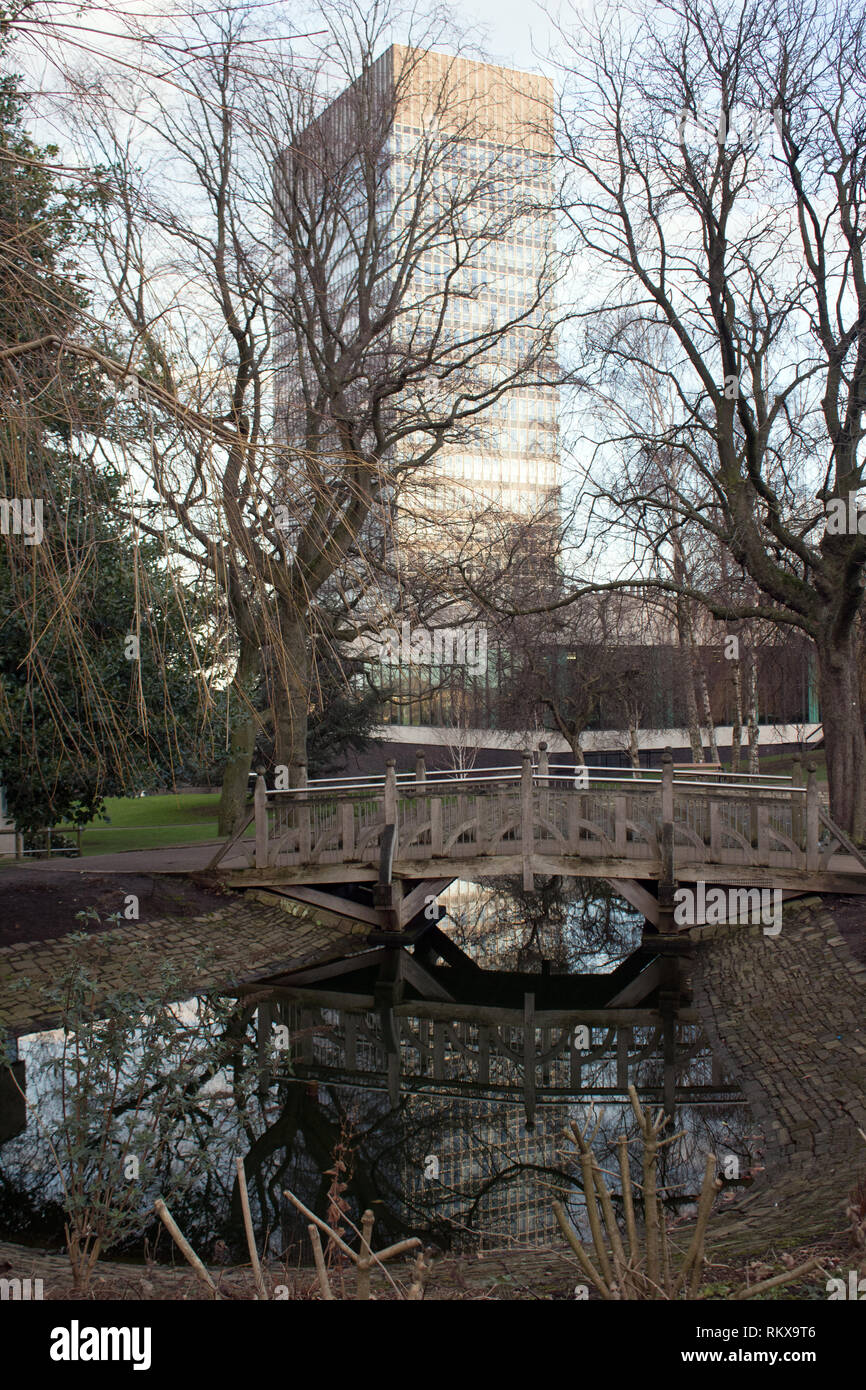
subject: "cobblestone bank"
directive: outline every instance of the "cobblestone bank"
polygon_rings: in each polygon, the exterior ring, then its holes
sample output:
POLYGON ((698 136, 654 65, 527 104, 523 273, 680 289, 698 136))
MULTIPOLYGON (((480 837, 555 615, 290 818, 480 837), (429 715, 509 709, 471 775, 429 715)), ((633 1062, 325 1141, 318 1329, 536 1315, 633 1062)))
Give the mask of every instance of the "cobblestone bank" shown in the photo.
POLYGON ((845 1206, 854 1183, 866 1173, 866 1145, 857 1128, 866 1129, 866 967, 855 960, 836 929, 833 917, 816 898, 787 904, 779 936, 765 936, 761 926, 727 925, 695 929, 694 996, 710 1041, 738 1078, 766 1142, 758 1161, 765 1166, 748 1196, 714 1222, 718 1247, 805 1242, 845 1228, 845 1206))
POLYGON ((192 992, 242 983, 308 963, 331 960, 365 948, 366 927, 351 929, 337 917, 295 905, 265 905, 247 896, 213 913, 192 919, 161 919, 95 934, 76 947, 67 936, 43 943, 22 944, 0 949, 0 1028, 19 1035, 53 1024, 54 1020, 46 1011, 45 990, 64 975, 77 948, 106 993, 130 990, 145 994, 159 987, 165 965, 172 967, 192 992))

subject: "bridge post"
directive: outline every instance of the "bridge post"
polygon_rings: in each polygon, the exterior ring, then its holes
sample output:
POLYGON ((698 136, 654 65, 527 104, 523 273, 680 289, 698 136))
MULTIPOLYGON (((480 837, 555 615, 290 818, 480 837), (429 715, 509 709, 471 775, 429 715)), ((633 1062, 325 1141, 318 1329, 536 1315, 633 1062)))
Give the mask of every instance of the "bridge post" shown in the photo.
POLYGON ((483 1085, 489 1085, 490 1045, 490 1031, 488 1027, 478 1026, 478 1049, 477 1053, 478 1059, 478 1084, 483 1085))
POLYGON ((341 829, 342 853, 343 862, 351 860, 354 856, 355 832, 354 807, 351 801, 339 802, 341 829))
POLYGON ((425 784, 426 780, 426 767, 425 756, 422 750, 418 749, 415 755, 415 778, 416 784, 421 785, 425 784))
POLYGON ((676 931, 673 915, 675 883, 674 868, 674 807, 673 762, 671 747, 666 747, 662 757, 661 800, 661 822, 659 840, 661 859, 661 872, 658 887, 658 930, 663 933, 676 931))
MULTIPOLYGON (((804 831, 803 798, 796 789, 792 795, 792 838, 799 850, 804 850, 805 846, 803 837, 804 831)), ((797 789, 803 788, 803 761, 802 754, 798 753, 793 757, 792 780, 792 788, 797 789)))
POLYGON ((660 993, 660 1007, 662 1015, 663 1051, 663 1109, 666 1116, 673 1120, 675 1116, 676 1106, 676 1012, 678 997, 676 993, 663 990, 660 993))
POLYGON ((661 797, 662 823, 673 822, 674 816, 673 809, 674 805, 673 798, 673 761, 671 748, 668 746, 664 749, 662 757, 661 797))
POLYGON ((548 745, 546 741, 540 741, 538 752, 538 773, 541 778, 547 779, 549 775, 549 768, 548 745))
POLYGON ((535 993, 524 993, 523 1054, 523 1089, 525 1116, 525 1126, 528 1133, 534 1131, 536 1106, 536 1067, 537 1057, 536 1052, 535 993))
POLYGON ((265 780, 262 775, 257 775, 254 796, 255 841, 255 864, 257 869, 266 869, 268 864, 268 823, 267 790, 265 780))
POLYGON ((814 871, 820 868, 819 839, 819 818, 820 806, 816 772, 816 765, 813 761, 808 764, 808 773, 806 803, 806 865, 807 871, 814 871))
POLYGON ((256 1033, 258 1078, 258 1093, 261 1098, 266 1099, 271 1085, 271 1076, 269 1058, 273 1018, 273 1010, 271 1004, 266 1001, 261 1001, 257 1007, 256 1033))
POLYGON ((395 759, 387 759, 386 764, 386 771, 384 791, 384 810, 385 824, 397 824, 397 789, 395 768, 396 764, 395 759))
MULTIPOLYGON (((311 810, 307 799, 299 797, 297 801, 297 810, 299 837, 299 851, 301 862, 309 862, 312 855, 311 810)), ((295 786, 300 789, 304 789, 308 786, 307 769, 306 761, 299 761, 294 764, 296 772, 295 786)))
POLYGON ((721 862, 722 833, 721 828, 721 804, 718 799, 712 798, 709 803, 709 822, 710 856, 711 862, 721 862))
POLYGON ((430 799, 431 839, 431 854, 435 857, 443 855, 442 797, 437 796, 430 799))
POLYGON ((549 770, 548 745, 546 741, 540 741, 538 752, 538 772, 541 787, 540 798, 540 814, 542 819, 548 819, 550 815, 549 770))
POLYGON ((532 858, 534 846, 533 827, 533 785, 532 754, 530 750, 525 750, 522 755, 521 782, 521 823, 523 866, 523 891, 534 891, 534 877, 532 867, 532 858))

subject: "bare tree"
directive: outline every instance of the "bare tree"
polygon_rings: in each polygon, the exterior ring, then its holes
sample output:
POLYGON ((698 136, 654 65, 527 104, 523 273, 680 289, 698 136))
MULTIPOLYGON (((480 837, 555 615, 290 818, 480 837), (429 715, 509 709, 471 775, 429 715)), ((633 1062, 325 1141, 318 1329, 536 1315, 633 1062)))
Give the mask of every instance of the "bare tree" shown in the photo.
MULTIPOLYGON (((815 642, 832 809, 838 822, 861 839, 866 832, 866 748, 857 679, 857 634, 866 550, 854 497, 863 480, 859 453, 866 402, 866 277, 863 266, 866 129, 863 82, 864 16, 860 6, 754 1, 732 8, 714 0, 676 0, 640 10, 627 27, 617 11, 607 11, 588 34, 576 14, 562 29, 571 84, 561 125, 561 150, 574 175, 565 202, 584 268, 594 267, 603 290, 583 311, 595 326, 626 304, 635 316, 658 328, 670 346, 664 358, 648 356, 642 365, 672 387, 678 416, 648 440, 657 449, 674 449, 687 465, 662 487, 632 468, 599 483, 596 494, 608 504, 605 522, 633 535, 634 517, 654 510, 668 512, 723 545, 760 594, 721 598, 699 583, 634 575, 639 582, 697 599, 719 619, 757 619, 806 633, 815 642)), ((647 452, 647 417, 636 400, 627 429, 617 415, 615 449, 628 462, 647 452)))
POLYGON ((231 700, 241 710, 224 787, 221 829, 235 822, 243 799, 257 722, 250 693, 266 649, 277 762, 293 765, 304 761, 312 675, 311 645, 375 628, 380 598, 370 596, 370 553, 406 541, 394 520, 399 497, 410 487, 436 496, 435 456, 462 440, 483 438, 484 414, 516 387, 551 375, 553 330, 548 310, 553 265, 545 247, 534 256, 525 294, 493 313, 473 312, 488 281, 507 273, 496 253, 516 224, 527 224, 541 201, 535 176, 546 152, 526 153, 528 176, 516 181, 505 115, 514 93, 504 87, 480 109, 459 62, 426 51, 448 34, 437 15, 402 14, 413 40, 380 53, 396 12, 387 0, 371 7, 325 3, 317 11, 322 33, 292 47, 264 36, 243 5, 189 19, 179 60, 177 39, 163 45, 173 86, 144 93, 127 84, 80 82, 78 107, 87 155, 107 168, 98 248, 108 296, 124 315, 141 372, 220 426, 206 438, 149 417, 132 455, 150 484, 138 506, 138 524, 170 537, 172 547, 209 573, 231 620, 236 656, 231 700))

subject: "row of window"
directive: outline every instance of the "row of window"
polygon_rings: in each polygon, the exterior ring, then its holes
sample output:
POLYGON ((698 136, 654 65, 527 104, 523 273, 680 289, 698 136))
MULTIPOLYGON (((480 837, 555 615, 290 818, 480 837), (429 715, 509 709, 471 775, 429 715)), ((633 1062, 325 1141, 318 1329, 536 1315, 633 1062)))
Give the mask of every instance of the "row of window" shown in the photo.
MULTIPOLYGON (((534 151, 516 150, 497 142, 483 140, 451 142, 446 141, 445 146, 451 158, 462 167, 475 169, 486 167, 492 162, 502 162, 508 169, 536 176, 544 175, 551 167, 555 156, 534 151)), ((417 126, 405 126, 398 123, 394 125, 390 142, 395 151, 410 152, 417 147, 421 136, 426 135, 431 146, 430 133, 417 126)))
POLYGON ((504 422, 523 422, 554 423, 557 415, 557 401, 555 395, 551 392, 545 395, 538 394, 526 395, 511 395, 498 402, 485 412, 485 419, 493 419, 504 422))
POLYGON ((489 492, 483 488, 473 489, 471 493, 456 487, 438 486, 435 495, 429 499, 430 506, 440 513, 456 521, 463 517, 468 520, 479 513, 483 507, 496 507, 499 514, 497 520, 501 520, 503 514, 528 515, 535 513, 539 508, 546 492, 555 485, 556 464, 551 465, 554 481, 544 482, 536 476, 535 462, 527 461, 526 472, 532 465, 534 477, 516 485, 506 482, 489 492))
POLYGON ((483 293, 501 293, 503 286, 513 293, 531 292, 537 287, 539 273, 544 269, 542 256, 532 259, 519 257, 502 248, 495 248, 487 254, 481 253, 474 257, 471 265, 457 268, 452 255, 435 253, 427 256, 415 266, 414 273, 416 279, 434 286, 443 285, 447 279, 450 287, 461 292, 479 290, 483 293))
MULTIPOLYGON (((484 264, 484 255, 493 257, 504 252, 509 255, 519 253, 521 248, 551 248, 553 236, 550 218, 540 214, 530 219, 526 216, 514 220, 499 228, 487 228, 484 233, 478 232, 478 250, 473 259, 474 264, 484 264)), ((394 213, 391 224, 395 240, 399 242, 414 219, 412 208, 398 208, 394 213)), ((447 235, 443 232, 442 245, 450 256, 449 230, 447 235)), ((505 211, 505 204, 500 202, 495 210, 505 211)))
POLYGON ((551 458, 539 457, 537 453, 531 457, 517 459, 501 457, 509 445, 500 438, 497 442, 497 452, 482 457, 473 455, 447 456, 443 463, 443 468, 450 477, 461 477, 469 481, 475 480, 501 483, 505 486, 516 486, 534 484, 546 487, 556 486, 558 469, 555 461, 551 458))
POLYGON ((444 193, 463 202, 470 200, 476 205, 483 199, 492 199, 494 206, 512 205, 520 198, 533 202, 541 199, 546 207, 551 202, 552 182, 548 179, 516 175, 492 167, 479 174, 456 168, 446 163, 431 169, 421 161, 414 163, 396 158, 390 165, 383 183, 393 196, 415 195, 423 186, 424 197, 437 198, 444 193))

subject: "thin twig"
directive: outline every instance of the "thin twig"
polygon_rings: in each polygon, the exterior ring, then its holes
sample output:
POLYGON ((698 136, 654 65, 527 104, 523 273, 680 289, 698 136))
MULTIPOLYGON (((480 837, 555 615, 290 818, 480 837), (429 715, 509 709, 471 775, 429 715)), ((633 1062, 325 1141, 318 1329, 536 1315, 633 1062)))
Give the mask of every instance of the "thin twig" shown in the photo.
POLYGON ((361 1225, 361 1237, 360 1256, 357 1262, 356 1295, 357 1300, 370 1300, 371 1237, 375 1218, 373 1212, 368 1209, 363 1213, 361 1225))
POLYGON ((558 1201, 553 1201, 552 1207, 558 1223, 568 1243, 575 1254, 583 1272, 605 1300, 612 1300, 613 1296, 609 1287, 597 1272, 573 1229, 562 1204, 558 1201))
POLYGON ((628 1140, 626 1135, 621 1135, 617 1142, 624 1216, 629 1247, 629 1254, 630 1260, 636 1260, 638 1253, 638 1244, 628 1157, 628 1140))
POLYGON ((714 1177, 716 1162, 714 1154, 706 1154, 705 1169, 694 1232, 678 1277, 674 1285, 673 1296, 676 1297, 692 1270, 689 1296, 694 1297, 702 1268, 703 1243, 714 1199, 720 1185, 714 1177))
POLYGON ((289 1190, 285 1189, 284 1194, 308 1220, 312 1222, 322 1231, 332 1237, 340 1249, 357 1265, 358 1261, 358 1256, 328 1225, 313 1213, 289 1190))

